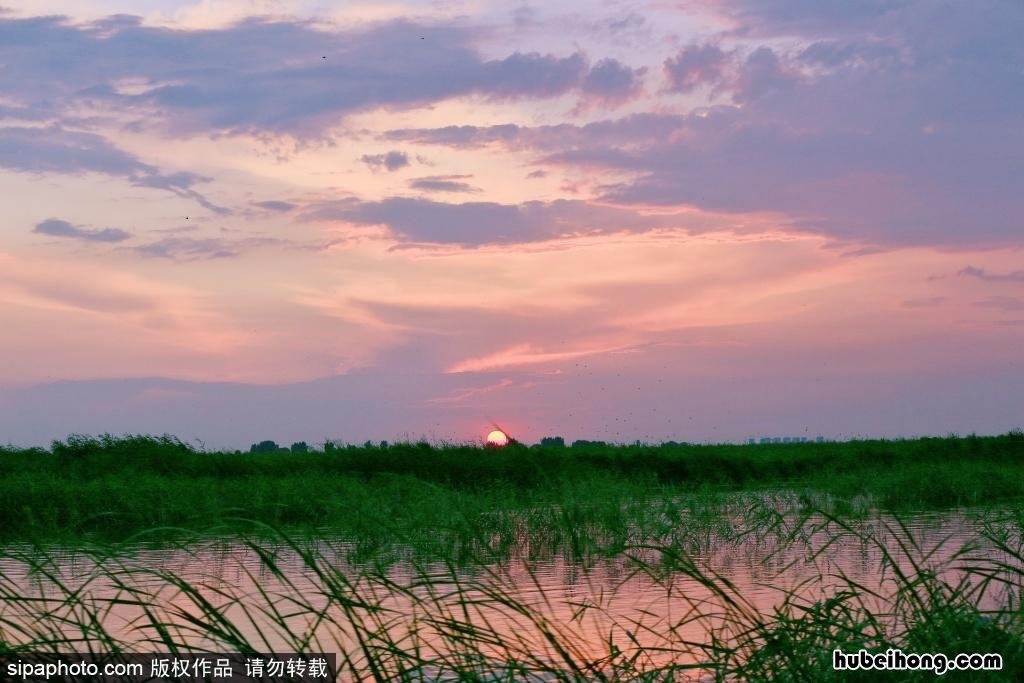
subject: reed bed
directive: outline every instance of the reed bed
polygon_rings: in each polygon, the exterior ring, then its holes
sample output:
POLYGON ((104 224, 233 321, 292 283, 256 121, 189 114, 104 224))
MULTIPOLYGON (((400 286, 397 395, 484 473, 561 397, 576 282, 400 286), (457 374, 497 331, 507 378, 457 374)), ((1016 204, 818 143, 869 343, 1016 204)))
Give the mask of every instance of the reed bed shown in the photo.
MULTIPOLYGON (((339 680, 420 681, 934 680, 934 673, 834 672, 831 666, 832 650, 900 648, 908 652, 997 652, 1004 658, 1002 671, 945 675, 955 680, 1021 680, 1024 672, 1020 590, 1024 580, 1024 545, 1018 513, 982 514, 970 539, 955 534, 926 542, 900 515, 846 515, 833 506, 781 509, 776 505, 753 501, 734 524, 708 532, 708 545, 658 541, 622 545, 611 553, 625 571, 605 592, 567 600, 549 595, 528 552, 513 562, 481 557, 468 565, 452 560, 404 560, 401 574, 388 563, 353 564, 324 549, 323 544, 266 527, 243 543, 258 562, 239 565, 244 581, 224 582, 149 564, 117 551, 95 549, 72 577, 59 556, 31 548, 6 551, 0 576, 0 653, 89 651, 111 656, 129 652, 335 652, 340 656, 339 680), (814 571, 798 585, 779 588, 771 605, 751 597, 750 586, 738 584, 707 562, 707 550, 726 544, 751 544, 779 576, 787 576, 798 562, 814 571), (670 620, 614 610, 615 599, 638 578, 657 587, 673 608, 670 620), (853 545, 869 550, 878 580, 869 583, 828 562, 831 549, 853 545)), ((571 556, 569 562, 587 572, 587 559, 571 556)), ((201 553, 196 540, 183 546, 182 552, 201 553)))
POLYGON ((244 518, 293 529, 325 529, 369 542, 385 521, 390 534, 436 536, 441 529, 444 547, 463 543, 459 538, 485 535, 495 518, 512 515, 544 515, 546 510, 577 517, 580 524, 613 528, 643 523, 650 501, 689 499, 699 506, 721 494, 749 492, 802 497, 812 505, 821 500, 848 501, 850 515, 859 509, 912 510, 1019 504, 1024 498, 1024 433, 1012 432, 1003 436, 756 445, 633 444, 513 445, 500 449, 461 445, 397 444, 333 445, 302 452, 247 453, 202 451, 170 437, 73 437, 44 449, 0 448, 0 542, 59 540, 66 543, 93 538, 115 541, 158 527, 212 528, 230 526, 232 519, 244 518))

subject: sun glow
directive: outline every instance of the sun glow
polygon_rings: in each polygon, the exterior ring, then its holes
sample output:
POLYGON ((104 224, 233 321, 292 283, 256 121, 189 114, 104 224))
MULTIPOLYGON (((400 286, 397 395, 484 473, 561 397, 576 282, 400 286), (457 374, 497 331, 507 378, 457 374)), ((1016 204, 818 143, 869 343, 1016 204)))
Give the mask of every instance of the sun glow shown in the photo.
POLYGON ((490 446, 497 446, 499 447, 507 445, 508 441, 507 435, 502 430, 493 430, 486 436, 486 444, 490 446))

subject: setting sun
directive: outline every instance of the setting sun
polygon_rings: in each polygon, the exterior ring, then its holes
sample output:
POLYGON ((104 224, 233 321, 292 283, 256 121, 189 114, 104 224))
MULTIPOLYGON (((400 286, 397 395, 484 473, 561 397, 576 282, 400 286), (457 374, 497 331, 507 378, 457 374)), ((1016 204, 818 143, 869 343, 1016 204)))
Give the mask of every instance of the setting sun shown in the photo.
POLYGON ((508 437, 502 430, 493 430, 486 436, 486 444, 492 446, 505 446, 508 442, 508 437))

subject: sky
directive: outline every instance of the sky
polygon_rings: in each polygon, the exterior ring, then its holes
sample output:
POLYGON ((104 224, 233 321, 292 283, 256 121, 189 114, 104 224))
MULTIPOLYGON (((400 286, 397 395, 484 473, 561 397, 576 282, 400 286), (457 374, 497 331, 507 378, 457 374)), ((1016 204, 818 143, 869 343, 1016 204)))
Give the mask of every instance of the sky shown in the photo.
POLYGON ((834 0, 361 1, 289 0, 0 0, 0 442, 38 446, 74 433, 169 433, 205 447, 244 447, 255 441, 479 440, 496 424, 527 443, 547 435, 615 441, 738 441, 765 436, 881 437, 1004 432, 1024 424, 1024 5, 1016 1, 834 0))

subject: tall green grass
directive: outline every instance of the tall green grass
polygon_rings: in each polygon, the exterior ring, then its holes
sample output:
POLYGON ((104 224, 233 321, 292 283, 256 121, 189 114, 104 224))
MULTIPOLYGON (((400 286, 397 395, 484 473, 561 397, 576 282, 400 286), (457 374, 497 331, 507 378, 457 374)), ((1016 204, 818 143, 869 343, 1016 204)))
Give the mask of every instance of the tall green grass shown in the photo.
POLYGON ((650 501, 668 501, 668 510, 703 505, 720 493, 755 492, 847 501, 848 511, 868 507, 898 510, 1008 504, 1024 500, 1024 434, 1014 432, 1004 436, 743 446, 670 444, 652 445, 512 446, 500 449, 453 445, 406 444, 332 447, 303 453, 202 452, 171 437, 73 437, 44 449, 0 448, 0 541, 78 539, 92 536, 115 540, 155 527, 226 528, 239 516, 289 528, 328 529, 372 543, 384 519, 394 535, 446 538, 446 543, 476 543, 470 539, 519 524, 522 516, 562 515, 568 542, 575 518, 595 533, 600 526, 629 540, 625 529, 658 522, 647 512, 650 501))
POLYGON ((326 528, 372 545, 375 539, 449 536, 452 543, 473 543, 494 528, 513 527, 523 515, 535 516, 555 507, 563 519, 561 531, 602 525, 628 540, 627 528, 657 522, 646 510, 651 501, 667 501, 670 509, 705 505, 720 494, 780 492, 813 501, 828 496, 853 506, 900 510, 1004 504, 1024 500, 1024 434, 1014 432, 1003 436, 755 445, 651 445, 511 446, 500 449, 420 443, 329 447, 306 453, 215 453, 200 451, 171 437, 74 437, 53 443, 50 450, 0 448, 0 541, 103 539, 120 540, 137 531, 159 527, 211 528, 243 517, 285 527, 326 528))
POLYGON ((246 542, 259 559, 258 567, 242 566, 256 591, 245 595, 235 585, 197 579, 115 555, 97 555, 83 577, 69 580, 59 558, 34 551, 7 552, 0 577, 0 653, 89 651, 104 654, 138 651, 337 652, 343 665, 340 680, 407 681, 449 680, 672 681, 687 675, 722 681, 936 680, 933 673, 840 673, 831 669, 832 649, 884 651, 893 647, 916 653, 998 652, 1004 659, 1003 671, 944 676, 944 680, 1022 680, 1024 665, 1020 589, 1024 579, 1020 518, 991 519, 975 539, 945 538, 927 544, 897 517, 847 518, 822 509, 782 511, 770 506, 753 506, 742 525, 718 537, 720 542, 761 543, 768 560, 796 550, 820 569, 808 583, 782 592, 772 608, 757 605, 743 586, 716 572, 697 554, 672 546, 630 545, 620 551, 630 576, 641 575, 659 586, 677 609, 671 619, 653 625, 641 618, 611 613, 608 599, 574 600, 571 618, 557 619, 542 579, 526 563, 527 579, 539 589, 534 593, 515 588, 503 570, 479 561, 470 573, 452 563, 415 566, 400 577, 382 567, 341 565, 313 545, 276 531, 273 544, 262 538, 246 542), (825 563, 828 548, 842 544, 863 545, 875 559, 879 581, 870 587, 825 563), (41 580, 31 594, 12 575, 27 571, 41 580), (604 613, 606 630, 596 634, 585 625, 594 613, 604 613), (280 563, 283 550, 299 560, 301 572, 280 563), (127 611, 133 616, 126 629, 119 628, 113 615, 127 611))

